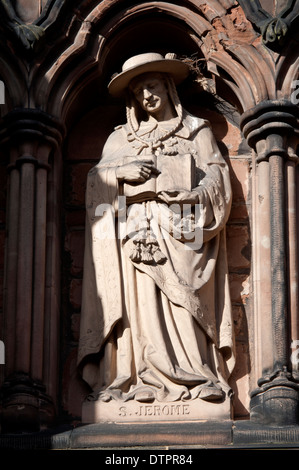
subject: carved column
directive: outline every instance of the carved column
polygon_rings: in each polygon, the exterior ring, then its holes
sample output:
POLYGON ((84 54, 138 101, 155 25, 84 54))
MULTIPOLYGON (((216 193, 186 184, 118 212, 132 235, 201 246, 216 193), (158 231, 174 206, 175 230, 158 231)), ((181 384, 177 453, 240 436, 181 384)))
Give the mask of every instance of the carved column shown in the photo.
POLYGON ((242 118, 242 129, 250 145, 256 152, 255 170, 256 174, 255 230, 257 247, 255 262, 259 262, 260 268, 255 283, 257 290, 256 294, 259 299, 257 303, 256 321, 258 328, 256 336, 260 336, 261 342, 256 338, 255 347, 260 348, 259 355, 260 371, 261 375, 258 381, 258 387, 251 393, 251 419, 265 424, 293 424, 298 422, 299 385, 296 369, 291 362, 291 343, 298 338, 297 326, 298 322, 297 248, 296 239, 296 194, 295 175, 298 158, 295 153, 298 142, 298 107, 286 101, 265 101, 245 113, 242 118), (268 263, 271 282, 270 301, 267 302, 267 285, 263 286, 263 269, 267 270, 268 263), (268 216, 265 207, 269 209, 268 216))
POLYGON ((59 215, 55 209, 59 195, 58 184, 54 185, 54 198, 52 181, 56 178, 58 162, 56 160, 58 146, 61 142, 63 130, 59 124, 46 114, 37 110, 23 109, 14 111, 3 119, 1 136, 2 144, 6 146, 10 156, 9 171, 8 210, 6 253, 6 273, 4 291, 4 298, 6 361, 6 376, 2 391, 2 427, 3 431, 37 430, 55 415, 55 375, 57 375, 57 348, 58 314, 59 304, 52 305, 48 290, 59 286, 53 253, 59 254, 55 233, 59 228, 59 215), (51 374, 47 370, 55 368, 55 374, 51 374))

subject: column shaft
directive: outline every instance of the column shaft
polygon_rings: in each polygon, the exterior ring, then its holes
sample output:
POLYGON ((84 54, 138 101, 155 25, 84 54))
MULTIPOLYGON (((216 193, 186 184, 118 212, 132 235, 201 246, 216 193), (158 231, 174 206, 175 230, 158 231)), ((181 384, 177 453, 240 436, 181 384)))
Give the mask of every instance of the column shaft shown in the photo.
POLYGON ((272 296, 272 318, 273 340, 273 370, 281 370, 288 365, 290 353, 288 333, 287 304, 287 289, 286 266, 286 229, 285 218, 286 214, 285 207, 285 183, 284 179, 285 171, 285 160, 280 156, 276 155, 272 155, 269 160, 270 170, 270 196, 271 202, 270 206, 271 222, 271 274, 272 296))
MULTIPOLYGON (((49 179, 55 168, 62 168, 52 157, 53 153, 60 154, 57 149, 62 140, 63 128, 50 116, 39 110, 15 110, 3 119, 0 135, 3 146, 10 155, 10 172, 8 210, 8 232, 6 257, 5 306, 5 344, 7 344, 7 362, 6 374, 2 388, 2 415, 1 426, 2 432, 38 431, 41 425, 52 423, 55 416, 55 403, 57 398, 57 382, 48 376, 47 369, 55 363, 55 373, 57 376, 57 362, 59 342, 59 303, 52 303, 49 308, 47 292, 50 281, 55 290, 58 299, 60 286, 58 270, 52 259, 59 236, 56 211, 57 197, 53 194, 49 197, 49 179), (55 232, 56 238, 54 244, 49 238, 49 232, 55 232), (56 218, 51 217, 53 210, 56 218)), ((55 187, 50 193, 59 189, 55 187)))
POLYGON ((43 367, 44 329, 45 292, 46 258, 46 235, 47 213, 47 168, 38 168, 36 174, 36 203, 35 226, 34 259, 34 270, 33 309, 32 332, 31 365, 31 377, 43 382, 43 367))
POLYGON ((6 256, 6 273, 4 287, 4 311, 8 313, 5 316, 4 332, 5 336, 6 358, 5 371, 7 376, 11 375, 15 369, 15 342, 16 320, 16 306, 18 253, 18 234, 19 212, 19 172, 15 167, 10 171, 9 180, 8 203, 8 232, 6 256))
POLYGON ((32 293, 33 270, 32 260, 33 256, 34 232, 34 209, 35 177, 35 167, 33 163, 24 163, 21 169, 20 196, 20 210, 18 252, 18 275, 16 328, 16 370, 27 374, 30 370, 31 354, 31 332, 32 310, 32 293))
MULTIPOLYGON (((256 154, 257 175, 260 175, 262 167, 268 167, 269 181, 267 198, 269 203, 266 221, 270 218, 270 266, 271 300, 270 305, 263 305, 263 296, 257 297, 255 304, 255 314, 259 331, 255 331, 254 344, 258 344, 261 336, 267 330, 266 336, 272 344, 267 349, 269 357, 260 359, 263 365, 260 377, 257 382, 258 387, 251 392, 251 419, 262 423, 280 425, 299 423, 299 380, 291 365, 291 339, 298 329, 298 302, 297 295, 298 289, 296 224, 297 226, 295 176, 295 166, 298 160, 296 153, 299 110, 293 103, 282 101, 263 102, 243 115, 241 125, 249 145, 253 148, 256 154)), ((254 232, 260 233, 264 215, 262 204, 257 204, 257 213, 252 221, 260 226, 254 228, 254 232)), ((264 251, 260 249, 256 251, 260 259, 253 259, 258 264, 253 271, 259 272, 258 266, 262 264, 264 251)), ((263 276, 259 276, 259 292, 263 291, 263 276)), ((265 287, 269 289, 269 277, 265 287)), ((267 225, 263 228, 267 231, 267 225)), ((269 261, 266 254, 266 262, 269 261)), ((264 352, 263 346, 260 351, 264 352)))

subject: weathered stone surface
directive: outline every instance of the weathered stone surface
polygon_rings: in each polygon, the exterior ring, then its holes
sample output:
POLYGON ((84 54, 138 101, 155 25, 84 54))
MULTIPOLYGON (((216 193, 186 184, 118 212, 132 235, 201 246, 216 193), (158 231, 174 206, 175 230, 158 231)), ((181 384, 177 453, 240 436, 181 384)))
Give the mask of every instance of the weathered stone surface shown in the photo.
POLYGON ((31 23, 36 20, 37 20, 41 13, 39 3, 41 3, 34 0, 18 0, 15 2, 16 6, 16 12, 19 17, 20 18, 26 23, 31 23))
POLYGON ((193 446, 226 446, 231 444, 231 436, 232 425, 231 421, 220 421, 218 422, 186 423, 162 423, 130 424, 128 433, 128 425, 114 424, 97 424, 80 427, 74 430, 70 437, 70 448, 76 448, 80 449, 87 448, 115 447, 158 446, 193 446))
POLYGON ((71 185, 68 202, 71 205, 76 206, 85 207, 85 201, 86 181, 88 172, 91 168, 93 164, 87 163, 80 163, 69 167, 70 179, 70 187, 71 185))
POLYGON ((234 271, 239 270, 250 269, 250 235, 249 231, 248 226, 244 225, 228 225, 227 230, 228 257, 228 261, 230 270, 234 271))
POLYGON ((72 279, 70 286, 70 301, 73 307, 77 310, 79 309, 81 305, 82 295, 82 280, 78 279, 72 279))
POLYGON ((70 273, 75 276, 82 275, 83 266, 84 248, 84 231, 80 230, 78 231, 73 231, 68 233, 66 237, 65 244, 65 249, 70 253, 71 259, 71 264, 70 273))
POLYGON ((129 401, 124 403, 114 400, 107 403, 94 401, 85 401, 82 410, 82 424, 95 423, 126 423, 181 422, 188 422, 212 420, 228 420, 232 418, 231 401, 229 397, 224 402, 209 402, 202 400, 168 402, 138 403, 135 401, 129 401))

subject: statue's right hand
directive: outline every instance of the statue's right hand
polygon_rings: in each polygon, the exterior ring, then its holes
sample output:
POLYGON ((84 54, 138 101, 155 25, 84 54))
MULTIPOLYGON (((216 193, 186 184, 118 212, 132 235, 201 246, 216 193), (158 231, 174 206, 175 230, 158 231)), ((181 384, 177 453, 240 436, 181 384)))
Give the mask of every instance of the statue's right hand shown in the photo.
POLYGON ((133 182, 144 182, 149 179, 152 173, 156 174, 160 172, 154 167, 154 163, 152 159, 144 159, 142 160, 136 160, 118 167, 116 171, 116 175, 118 180, 122 181, 133 182))

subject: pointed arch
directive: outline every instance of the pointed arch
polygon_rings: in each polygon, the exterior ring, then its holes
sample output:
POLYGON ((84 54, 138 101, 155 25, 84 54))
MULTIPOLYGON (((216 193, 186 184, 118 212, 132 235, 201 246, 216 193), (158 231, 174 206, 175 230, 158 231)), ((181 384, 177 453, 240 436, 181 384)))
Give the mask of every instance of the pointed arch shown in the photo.
POLYGON ((59 50, 59 60, 52 60, 46 57, 33 78, 31 101, 32 107, 46 107, 45 111, 64 119, 67 112, 78 95, 79 89, 97 82, 99 93, 104 94, 103 84, 116 70, 111 70, 111 63, 118 67, 125 59, 125 53, 132 54, 132 47, 142 49, 158 43, 153 40, 156 33, 162 37, 160 23, 165 22, 164 40, 169 35, 169 42, 177 49, 186 45, 187 53, 198 52, 206 61, 208 71, 229 89, 236 102, 240 103, 240 112, 244 112, 263 100, 272 99, 275 93, 271 58, 269 58, 267 74, 263 73, 266 63, 258 47, 258 36, 239 5, 231 0, 210 0, 206 2, 196 2, 192 0, 186 0, 179 5, 162 1, 154 2, 143 2, 129 6, 125 3, 119 1, 117 9, 115 1, 97 3, 92 10, 88 9, 85 17, 81 19, 79 28, 73 36, 66 41, 64 51, 59 50), (156 24, 155 34, 150 34, 150 30, 156 24))

